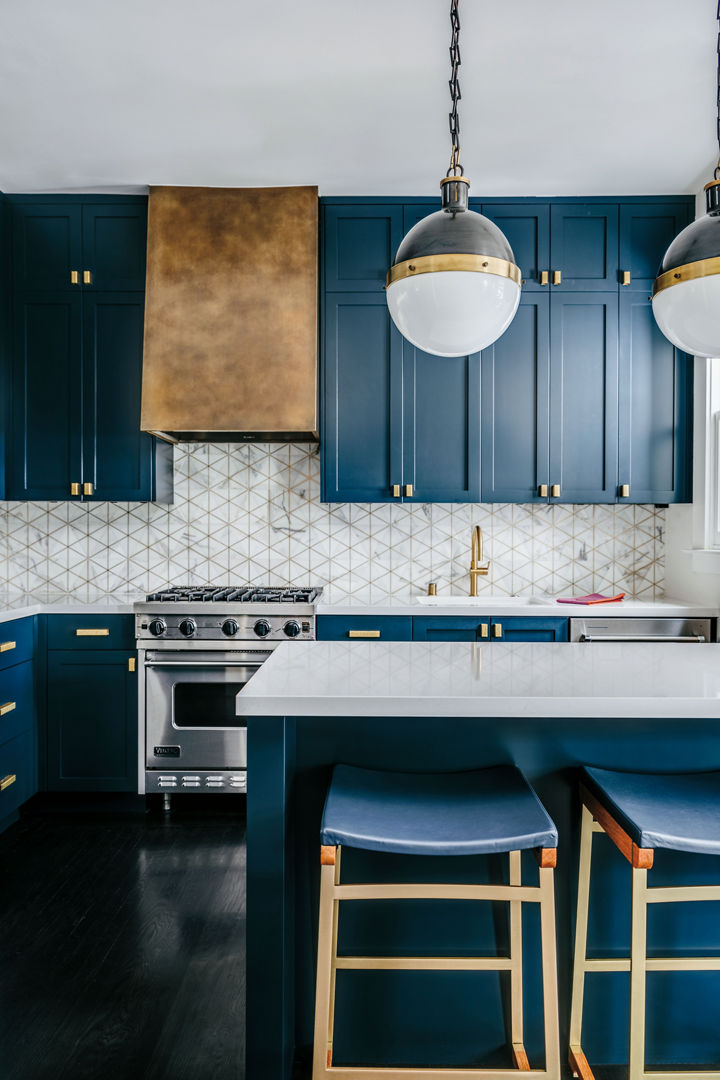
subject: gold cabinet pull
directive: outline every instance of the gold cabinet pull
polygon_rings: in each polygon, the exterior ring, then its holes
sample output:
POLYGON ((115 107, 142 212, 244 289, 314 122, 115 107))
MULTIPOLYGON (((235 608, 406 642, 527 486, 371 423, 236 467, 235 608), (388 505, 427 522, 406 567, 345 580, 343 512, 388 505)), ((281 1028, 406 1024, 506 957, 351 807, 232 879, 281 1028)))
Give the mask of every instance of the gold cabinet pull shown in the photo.
POLYGON ((560 285, 562 281, 562 274, 561 270, 554 270, 552 277, 552 285, 560 285))
POLYGON ((16 774, 10 774, 3 777, 0 781, 0 791, 3 791, 9 787, 16 782, 17 778, 16 774))
POLYGON ((83 494, 87 496, 91 496, 94 492, 94 488, 92 482, 83 482, 83 494))
POLYGON ((131 656, 128 660, 128 671, 133 674, 136 670, 136 658, 131 656))
POLYGON ((379 639, 381 636, 381 630, 348 630, 348 638, 355 639, 379 639))
POLYGON ((626 484, 620 485, 620 492, 619 490, 620 497, 627 498, 630 494, 630 485, 626 484))
POLYGON ((489 625, 484 623, 480 625, 480 637, 486 640, 489 636, 489 625))
POLYGON ((556 498, 560 497, 561 489, 559 484, 553 484, 551 488, 551 497, 556 498))
POLYGON ((413 497, 413 484, 406 484, 405 487, 404 493, 406 497, 413 497))
POLYGON ((92 284, 92 275, 90 270, 83 270, 83 284, 89 285, 92 284))
POLYGON ((76 636, 81 637, 107 637, 111 634, 109 628, 77 628, 75 632, 76 636))
POLYGON ((71 270, 71 285, 79 285, 79 270, 71 270))
POLYGON ((548 495, 548 484, 540 484, 538 489, 538 493, 540 497, 546 498, 548 495))
POLYGON ((631 271, 625 270, 621 272, 621 286, 629 286, 631 283, 631 271))
POLYGON ((16 648, 16 641, 8 641, 6 642, 0 643, 0 653, 10 651, 16 648))
POLYGON ((80 487, 80 482, 73 482, 70 484, 71 494, 73 496, 79 496, 81 492, 80 487))
POLYGON ((503 628, 501 623, 495 623, 493 626, 493 636, 496 638, 502 638, 503 632, 503 628))
POLYGON ((392 496, 397 498, 401 497, 401 485, 397 484, 393 484, 391 489, 392 491, 392 496))
POLYGON ((539 283, 542 287, 549 284, 549 273, 546 269, 539 272, 539 283))
POLYGON ((0 716, 3 716, 15 710, 16 708, 16 701, 12 701, 0 705, 0 716))

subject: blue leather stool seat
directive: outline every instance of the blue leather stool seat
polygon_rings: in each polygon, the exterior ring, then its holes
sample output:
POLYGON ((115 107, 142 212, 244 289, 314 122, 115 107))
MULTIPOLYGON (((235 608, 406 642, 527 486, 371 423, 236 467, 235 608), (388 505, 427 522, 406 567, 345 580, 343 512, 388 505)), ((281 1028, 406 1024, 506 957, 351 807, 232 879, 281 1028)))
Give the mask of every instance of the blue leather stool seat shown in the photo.
POLYGON ((458 773, 416 774, 376 771, 338 764, 334 770, 324 809, 320 843, 402 854, 435 855, 473 855, 515 851, 520 849, 557 847, 557 829, 522 773, 510 765, 458 773))
POLYGON ((619 772, 586 766, 583 770, 585 785, 640 848, 663 848, 707 854, 720 854, 720 771, 680 774, 644 774, 619 772))

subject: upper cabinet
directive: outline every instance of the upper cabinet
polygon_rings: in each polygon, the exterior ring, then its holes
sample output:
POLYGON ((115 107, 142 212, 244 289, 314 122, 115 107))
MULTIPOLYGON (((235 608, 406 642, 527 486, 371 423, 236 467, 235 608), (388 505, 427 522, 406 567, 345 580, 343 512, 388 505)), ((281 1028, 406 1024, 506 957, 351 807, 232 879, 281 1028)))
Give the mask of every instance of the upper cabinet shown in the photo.
POLYGON ((649 294, 663 252, 692 216, 692 199, 685 197, 639 199, 471 200, 471 206, 493 220, 507 236, 523 276, 523 293, 517 315, 506 333, 480 356, 444 359, 421 353, 399 336, 384 306, 384 276, 403 234, 440 203, 333 199, 324 205, 323 498, 328 501, 681 502, 691 498, 692 361, 672 348, 654 324, 649 294))
POLYGON ((47 197, 9 196, 8 201, 12 222, 12 245, 9 263, 12 309, 7 365, 11 405, 6 446, 6 499, 64 500, 170 501, 172 494, 172 447, 140 431, 140 405, 143 339, 147 200, 142 197, 47 197))

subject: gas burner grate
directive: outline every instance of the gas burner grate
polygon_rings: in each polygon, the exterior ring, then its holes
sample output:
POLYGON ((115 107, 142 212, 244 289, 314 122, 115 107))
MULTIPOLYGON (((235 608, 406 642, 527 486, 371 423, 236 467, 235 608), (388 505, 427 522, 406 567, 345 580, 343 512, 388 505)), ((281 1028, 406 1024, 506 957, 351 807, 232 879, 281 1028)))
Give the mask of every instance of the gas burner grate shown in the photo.
POLYGON ((181 602, 204 603, 220 602, 271 603, 313 603, 323 591, 319 588, 229 586, 220 587, 209 585, 200 586, 174 586, 149 594, 146 598, 146 602, 167 602, 172 603, 181 602))

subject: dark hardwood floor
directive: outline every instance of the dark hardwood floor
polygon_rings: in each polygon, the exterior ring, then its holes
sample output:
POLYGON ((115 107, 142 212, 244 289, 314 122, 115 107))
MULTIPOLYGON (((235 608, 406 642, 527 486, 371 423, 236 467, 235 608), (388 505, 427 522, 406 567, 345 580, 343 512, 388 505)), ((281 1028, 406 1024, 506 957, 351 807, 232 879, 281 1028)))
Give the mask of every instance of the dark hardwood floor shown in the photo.
POLYGON ((245 819, 239 798, 226 809, 204 798, 201 805, 186 796, 186 803, 167 816, 158 808, 147 813, 100 809, 92 804, 74 809, 47 805, 32 809, 0 838, 0 1042, 3 1080, 241 1080, 244 1074, 245 931, 245 819))

